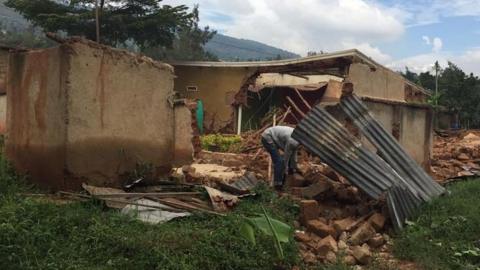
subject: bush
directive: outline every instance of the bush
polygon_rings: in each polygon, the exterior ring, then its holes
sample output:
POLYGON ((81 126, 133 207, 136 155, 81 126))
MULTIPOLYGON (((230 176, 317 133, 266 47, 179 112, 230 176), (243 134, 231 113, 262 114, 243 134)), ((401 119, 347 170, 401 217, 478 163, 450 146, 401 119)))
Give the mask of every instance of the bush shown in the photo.
POLYGON ((205 135, 200 137, 202 149, 211 151, 222 152, 239 152, 241 145, 242 140, 240 136, 236 135, 209 134, 211 135, 205 135))

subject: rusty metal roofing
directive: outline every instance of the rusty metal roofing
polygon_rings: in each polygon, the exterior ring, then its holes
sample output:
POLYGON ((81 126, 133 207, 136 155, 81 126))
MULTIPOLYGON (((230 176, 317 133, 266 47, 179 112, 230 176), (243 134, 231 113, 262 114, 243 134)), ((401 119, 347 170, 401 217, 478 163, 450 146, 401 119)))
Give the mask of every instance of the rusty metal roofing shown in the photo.
MULTIPOLYGON (((345 177, 354 185, 375 199, 379 199, 386 193, 392 221, 396 228, 402 228, 403 224, 413 211, 422 201, 426 201, 442 192, 442 188, 425 177, 426 173, 419 172, 420 166, 411 163, 412 159, 405 158, 405 153, 398 144, 391 142, 392 137, 385 135, 386 131, 380 126, 375 128, 383 130, 370 134, 374 137, 381 136, 382 144, 390 147, 394 147, 401 158, 388 158, 384 160, 383 151, 380 156, 370 151, 355 137, 349 134, 348 130, 322 107, 317 105, 302 119, 293 132, 292 137, 302 144, 311 152, 316 155, 323 161, 345 177), (414 175, 422 179, 420 180, 410 178, 414 175), (414 173, 404 171, 409 169, 415 171, 414 173), (418 185, 422 182, 426 187, 418 185)), ((363 105, 357 97, 355 102, 363 105)), ((364 121, 364 119, 356 117, 357 121, 364 121)))
POLYGON ((380 65, 367 56, 361 52, 355 49, 340 51, 331 53, 327 53, 306 57, 299 58, 295 59, 290 59, 267 61, 259 61, 237 62, 224 62, 202 61, 174 61, 170 62, 171 65, 178 66, 186 66, 209 67, 253 67, 251 68, 260 67, 264 67, 285 66, 292 65, 303 64, 311 62, 319 62, 324 61, 333 60, 337 58, 348 58, 356 62, 360 62, 368 65, 372 68, 376 68, 380 65))
POLYGON ((377 149, 384 160, 404 179, 411 184, 415 186, 415 190, 417 190, 424 200, 428 200, 443 193, 445 190, 428 175, 405 151, 402 147, 392 135, 384 129, 382 125, 372 116, 368 109, 355 94, 342 96, 340 105, 344 112, 352 119, 354 123, 377 149))
POLYGON ((220 182, 218 183, 221 188, 233 194, 240 195, 249 194, 253 189, 259 182, 254 173, 252 172, 246 172, 244 175, 234 182, 232 183, 228 183, 220 182))

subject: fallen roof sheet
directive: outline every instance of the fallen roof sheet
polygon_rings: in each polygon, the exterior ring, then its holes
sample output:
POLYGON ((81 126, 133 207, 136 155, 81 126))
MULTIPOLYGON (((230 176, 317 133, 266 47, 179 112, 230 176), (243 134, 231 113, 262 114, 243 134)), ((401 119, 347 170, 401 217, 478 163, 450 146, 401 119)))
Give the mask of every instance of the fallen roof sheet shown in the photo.
POLYGON ((431 196, 425 194, 424 189, 419 189, 417 182, 413 182, 411 178, 405 178, 394 169, 388 162, 369 150, 356 138, 349 134, 348 130, 323 108, 319 104, 310 111, 294 130, 292 137, 330 166, 349 180, 353 184, 375 199, 379 199, 386 193, 392 221, 396 228, 402 228, 403 224, 420 202, 428 200, 431 196))
POLYGON ((404 179, 411 183, 419 193, 426 202, 433 197, 443 194, 445 190, 428 175, 405 151, 402 147, 392 135, 384 129, 382 125, 372 116, 368 109, 354 93, 348 95, 344 95, 341 99, 340 105, 344 112, 352 119, 354 123, 377 149, 384 160, 404 179))

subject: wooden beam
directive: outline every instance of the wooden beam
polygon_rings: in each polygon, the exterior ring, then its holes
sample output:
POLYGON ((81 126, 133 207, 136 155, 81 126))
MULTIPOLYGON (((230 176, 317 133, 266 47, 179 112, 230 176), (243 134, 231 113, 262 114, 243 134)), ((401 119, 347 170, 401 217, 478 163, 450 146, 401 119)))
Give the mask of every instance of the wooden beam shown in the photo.
POLYGON ((304 98, 300 92, 297 88, 294 88, 295 91, 299 97, 308 109, 310 110, 313 108, 310 105, 304 98))
POLYGON ((286 96, 287 101, 291 104, 290 105, 302 116, 303 119, 305 117, 305 113, 299 109, 299 108, 290 97, 286 96))

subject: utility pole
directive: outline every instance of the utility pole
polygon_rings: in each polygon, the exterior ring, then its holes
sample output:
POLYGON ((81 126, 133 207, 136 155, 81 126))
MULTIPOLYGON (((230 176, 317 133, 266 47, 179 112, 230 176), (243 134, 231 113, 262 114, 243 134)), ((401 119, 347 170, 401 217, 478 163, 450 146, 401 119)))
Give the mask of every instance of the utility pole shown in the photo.
POLYGON ((99 18, 99 9, 98 0, 95 0, 95 11, 96 27, 96 42, 99 43, 100 43, 100 35, 99 18))
POLYGON ((435 63, 435 93, 435 104, 437 107, 438 103, 438 79, 439 65, 437 60, 435 63))

